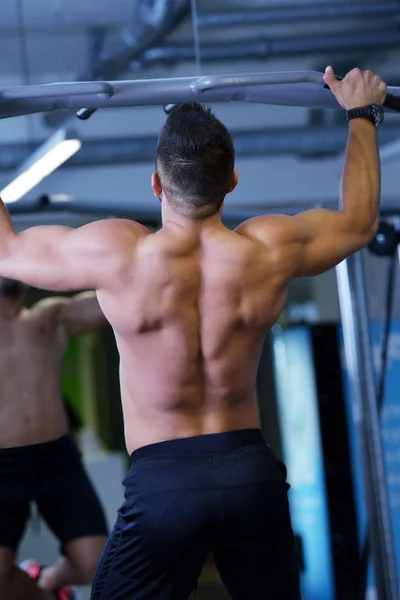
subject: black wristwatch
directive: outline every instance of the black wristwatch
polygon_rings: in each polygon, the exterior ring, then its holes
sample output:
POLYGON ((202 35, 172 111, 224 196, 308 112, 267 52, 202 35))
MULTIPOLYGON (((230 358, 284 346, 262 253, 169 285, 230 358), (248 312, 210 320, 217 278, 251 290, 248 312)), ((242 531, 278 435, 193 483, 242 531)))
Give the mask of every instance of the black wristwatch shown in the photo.
POLYGON ((364 118, 370 120, 376 127, 384 121, 384 111, 381 105, 377 104, 374 104, 363 107, 351 109, 346 112, 348 122, 355 118, 364 118))

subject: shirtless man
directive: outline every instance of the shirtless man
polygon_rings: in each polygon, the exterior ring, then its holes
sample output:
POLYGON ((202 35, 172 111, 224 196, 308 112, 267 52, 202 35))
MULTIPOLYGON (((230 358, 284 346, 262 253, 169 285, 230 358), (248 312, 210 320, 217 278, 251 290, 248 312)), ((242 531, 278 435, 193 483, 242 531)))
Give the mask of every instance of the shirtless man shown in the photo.
POLYGON ((40 287, 59 290, 96 289, 101 308, 113 327, 120 355, 120 378, 127 448, 133 463, 125 482, 127 496, 99 565, 92 591, 92 600, 186 600, 194 588, 208 552, 212 549, 221 577, 233 600, 298 600, 300 596, 298 572, 288 506, 285 471, 262 438, 256 399, 255 382, 262 339, 284 306, 288 283, 292 278, 320 274, 367 245, 377 230, 380 192, 380 165, 374 116, 386 97, 386 84, 370 72, 353 71, 340 83, 329 68, 324 78, 345 110, 366 106, 365 116, 351 119, 339 211, 313 210, 294 216, 277 215, 252 218, 231 232, 220 222, 224 198, 238 183, 232 140, 226 128, 210 112, 194 102, 181 105, 170 114, 160 134, 152 188, 161 201, 163 228, 153 234, 140 224, 126 220, 107 220, 76 228, 43 226, 16 233, 4 206, 0 216, 0 274, 40 287))
POLYGON ((38 598, 67 600, 79 597, 67 584, 86 584, 92 581, 96 566, 106 541, 107 528, 101 506, 81 463, 79 452, 67 433, 68 427, 60 385, 60 368, 69 337, 95 331, 103 327, 106 322, 93 291, 79 294, 71 298, 55 297, 44 299, 28 310, 23 308, 24 286, 17 281, 0 278, 0 598, 6 600, 34 600, 38 598), (14 566, 15 554, 28 519, 30 501, 35 501, 43 517, 62 544, 62 557, 52 566, 42 569, 33 562, 26 561, 23 566, 27 573, 14 566))

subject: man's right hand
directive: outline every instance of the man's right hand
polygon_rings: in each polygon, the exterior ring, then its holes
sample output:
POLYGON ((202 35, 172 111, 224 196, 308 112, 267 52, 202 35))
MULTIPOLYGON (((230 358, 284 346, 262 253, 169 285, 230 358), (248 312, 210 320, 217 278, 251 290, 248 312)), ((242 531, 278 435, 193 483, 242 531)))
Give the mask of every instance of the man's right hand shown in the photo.
POLYGON ((323 79, 337 99, 339 103, 345 110, 349 110, 375 104, 383 105, 387 92, 387 86, 380 77, 374 74, 370 70, 362 71, 358 68, 354 69, 347 74, 342 81, 337 81, 333 68, 328 66, 324 75, 323 79))

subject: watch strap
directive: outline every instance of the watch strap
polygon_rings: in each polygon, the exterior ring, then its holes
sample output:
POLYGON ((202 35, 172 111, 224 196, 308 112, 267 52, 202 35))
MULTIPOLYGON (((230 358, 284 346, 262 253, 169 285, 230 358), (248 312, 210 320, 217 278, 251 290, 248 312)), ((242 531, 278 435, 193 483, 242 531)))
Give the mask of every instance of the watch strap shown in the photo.
POLYGON ((354 108, 346 111, 347 121, 349 122, 355 118, 362 118, 370 120, 373 124, 377 126, 382 122, 384 117, 384 113, 382 107, 376 104, 366 106, 354 108))

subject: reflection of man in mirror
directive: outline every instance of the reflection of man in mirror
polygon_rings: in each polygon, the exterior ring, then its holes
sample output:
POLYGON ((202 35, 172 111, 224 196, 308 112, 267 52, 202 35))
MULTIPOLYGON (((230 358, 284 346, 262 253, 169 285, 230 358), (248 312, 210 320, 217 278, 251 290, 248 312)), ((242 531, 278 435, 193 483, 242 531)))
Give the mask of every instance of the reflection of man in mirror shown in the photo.
POLYGON ((64 600, 78 598, 77 592, 67 586, 72 584, 81 585, 90 583, 106 540, 107 528, 102 508, 82 465, 80 455, 69 433, 70 427, 60 386, 60 373, 62 361, 70 336, 90 333, 103 327, 106 322, 93 292, 87 292, 70 297, 53 297, 42 300, 29 309, 23 308, 24 286, 16 281, 0 278, 0 574, 9 578, 11 597, 17 600, 55 599, 64 600), (15 555, 27 521, 31 502, 35 502, 42 516, 61 543, 62 555, 54 565, 44 568, 33 561, 25 561, 19 570, 15 565, 15 555))

